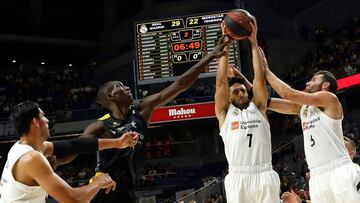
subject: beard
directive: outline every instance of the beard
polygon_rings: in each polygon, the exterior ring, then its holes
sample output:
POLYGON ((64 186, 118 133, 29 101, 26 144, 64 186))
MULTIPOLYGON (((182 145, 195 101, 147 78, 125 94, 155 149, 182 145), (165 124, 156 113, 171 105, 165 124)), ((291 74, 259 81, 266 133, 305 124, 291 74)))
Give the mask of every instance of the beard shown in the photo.
POLYGON ((232 104, 236 107, 241 110, 246 109, 249 105, 249 101, 245 102, 241 103, 243 102, 237 102, 233 101, 232 104))
POLYGON ((321 86, 314 86, 307 88, 304 90, 308 93, 314 93, 320 91, 321 91, 321 86))

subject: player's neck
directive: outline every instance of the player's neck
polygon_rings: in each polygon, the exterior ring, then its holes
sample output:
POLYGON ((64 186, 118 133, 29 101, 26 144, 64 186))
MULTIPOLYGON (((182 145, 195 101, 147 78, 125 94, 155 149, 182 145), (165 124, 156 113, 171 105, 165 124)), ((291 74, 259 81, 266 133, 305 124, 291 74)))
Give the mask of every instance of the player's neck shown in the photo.
POLYGON ((112 112, 111 114, 112 116, 113 117, 120 120, 125 120, 126 118, 130 107, 117 107, 119 108, 115 108, 112 112))
POLYGON ((23 144, 31 146, 34 150, 39 151, 41 150, 41 146, 42 142, 37 140, 29 135, 24 135, 26 136, 21 136, 19 142, 21 144, 23 144))

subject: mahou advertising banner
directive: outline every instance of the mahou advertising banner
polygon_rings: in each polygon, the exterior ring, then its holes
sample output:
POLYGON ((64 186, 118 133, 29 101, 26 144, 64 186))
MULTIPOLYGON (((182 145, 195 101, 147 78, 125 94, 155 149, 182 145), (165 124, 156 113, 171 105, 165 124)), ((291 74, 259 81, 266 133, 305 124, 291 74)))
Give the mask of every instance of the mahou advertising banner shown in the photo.
POLYGON ((162 107, 155 110, 152 115, 150 120, 150 124, 167 122, 178 121, 209 118, 215 117, 215 111, 214 102, 207 102, 205 103, 201 103, 191 104, 181 105, 162 107))

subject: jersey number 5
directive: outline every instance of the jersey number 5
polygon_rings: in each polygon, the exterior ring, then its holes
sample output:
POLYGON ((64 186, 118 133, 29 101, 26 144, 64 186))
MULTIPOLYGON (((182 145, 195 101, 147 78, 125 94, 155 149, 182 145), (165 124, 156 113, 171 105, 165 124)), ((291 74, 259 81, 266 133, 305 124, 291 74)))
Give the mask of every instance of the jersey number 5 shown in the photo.
POLYGON ((312 136, 313 135, 310 136, 311 140, 311 146, 312 148, 315 144, 315 141, 312 136))
POLYGON ((252 134, 247 134, 247 135, 249 138, 249 149, 251 147, 252 141, 252 134))

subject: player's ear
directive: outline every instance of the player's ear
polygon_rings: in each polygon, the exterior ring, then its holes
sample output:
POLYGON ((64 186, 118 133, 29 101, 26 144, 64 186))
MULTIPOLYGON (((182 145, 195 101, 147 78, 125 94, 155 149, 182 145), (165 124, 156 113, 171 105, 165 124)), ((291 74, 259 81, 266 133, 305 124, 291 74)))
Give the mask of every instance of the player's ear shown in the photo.
POLYGON ((37 127, 39 127, 39 123, 37 118, 33 118, 32 121, 33 124, 37 127))
POLYGON ((329 90, 330 88, 330 82, 324 82, 322 85, 322 89, 326 89, 329 90))

